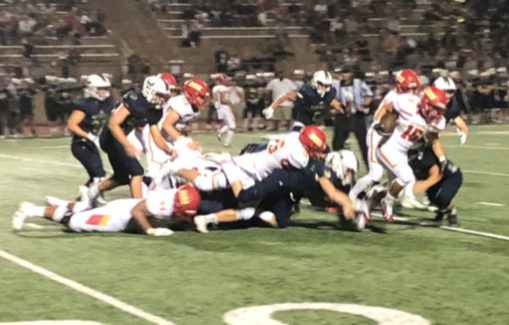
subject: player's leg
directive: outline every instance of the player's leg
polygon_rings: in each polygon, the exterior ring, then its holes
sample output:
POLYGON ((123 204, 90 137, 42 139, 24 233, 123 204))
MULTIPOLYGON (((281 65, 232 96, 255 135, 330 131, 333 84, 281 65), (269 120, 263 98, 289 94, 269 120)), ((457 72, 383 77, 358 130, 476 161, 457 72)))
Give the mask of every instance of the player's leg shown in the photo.
POLYGON ((452 201, 461 187, 463 179, 461 171, 458 171, 450 177, 442 180, 438 183, 428 189, 426 193, 430 199, 431 202, 438 207, 438 212, 435 219, 437 221, 441 221, 444 215, 448 215, 448 220, 449 226, 458 226, 457 217, 457 212, 455 207, 452 203, 452 201))
POLYGON ((338 114, 340 115, 336 115, 335 121, 333 141, 332 142, 332 147, 334 151, 340 150, 344 148, 344 144, 348 137, 350 129, 349 117, 343 114, 338 114))
POLYGON ((75 232, 120 232, 124 230, 129 222, 131 216, 129 211, 124 211, 118 207, 114 208, 107 206, 74 214, 73 214, 68 223, 68 227, 75 232))
POLYGON ((226 105, 225 110, 224 118, 225 124, 228 128, 227 132, 226 130, 226 135, 224 143, 225 146, 230 146, 236 129, 236 120, 234 115, 230 107, 226 105))
POLYGON ((368 159, 369 161, 368 154, 368 149, 365 140, 367 136, 366 125, 365 117, 363 113, 359 113, 351 116, 352 122, 352 128, 360 147, 361 152, 365 166, 369 168, 368 159))
POLYGON ((194 219, 195 224, 199 232, 206 233, 208 232, 207 227, 211 224, 216 225, 220 223, 229 223, 236 222, 240 220, 248 220, 255 216, 256 208, 245 208, 237 210, 233 209, 228 209, 220 211, 215 213, 211 213, 206 215, 196 216, 194 219))
POLYGON ((104 170, 100 154, 97 148, 94 144, 86 142, 73 142, 71 145, 71 150, 73 155, 85 168, 89 176, 90 181, 99 178, 104 178, 106 174, 104 170))
POLYGON ((248 188, 244 189, 240 191, 237 197, 238 202, 241 203, 257 202, 262 200, 267 197, 272 193, 276 192, 280 192, 284 190, 283 188, 288 188, 290 185, 290 174, 287 170, 279 169, 274 171, 267 177, 261 181, 256 183, 252 186, 248 188))
POLYGON ((368 161, 369 173, 357 181, 353 188, 351 190, 349 194, 350 198, 356 198, 370 186, 379 182, 383 175, 383 167, 379 163, 376 157, 376 150, 379 144, 383 137, 376 132, 373 128, 370 128, 367 134, 366 138, 366 142, 368 153, 368 161))

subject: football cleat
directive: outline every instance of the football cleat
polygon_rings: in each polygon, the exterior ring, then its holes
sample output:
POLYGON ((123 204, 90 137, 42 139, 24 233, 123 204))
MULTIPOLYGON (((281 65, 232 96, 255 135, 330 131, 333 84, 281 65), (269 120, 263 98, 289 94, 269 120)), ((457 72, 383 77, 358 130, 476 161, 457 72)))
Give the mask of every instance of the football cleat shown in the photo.
POLYGON ((89 188, 85 186, 81 186, 80 185, 79 190, 81 194, 79 201, 82 202, 86 203, 90 206, 92 207, 96 207, 97 205, 97 196, 94 196, 89 188))
POLYGON ((12 224, 13 230, 18 231, 22 229, 27 216, 24 211, 28 208, 32 207, 35 205, 34 204, 27 202, 22 202, 15 213, 12 220, 12 224))
POLYGON ((447 219, 449 227, 458 227, 457 215, 454 210, 453 212, 452 212, 448 215, 447 219))
POLYGON ((222 142, 222 133, 218 131, 217 132, 217 138, 219 142, 222 142))
POLYGON ((426 207, 415 199, 416 198, 412 198, 404 197, 401 202, 402 207, 410 209, 425 209, 426 207))
POLYGON ((387 203, 387 199, 385 197, 381 202, 383 213, 384 218, 389 222, 391 223, 394 221, 393 218, 393 205, 391 201, 391 203, 387 203))
POLYGON ((196 227, 196 230, 201 233, 208 233, 206 218, 205 220, 204 216, 197 216, 195 217, 194 218, 194 223, 196 227))

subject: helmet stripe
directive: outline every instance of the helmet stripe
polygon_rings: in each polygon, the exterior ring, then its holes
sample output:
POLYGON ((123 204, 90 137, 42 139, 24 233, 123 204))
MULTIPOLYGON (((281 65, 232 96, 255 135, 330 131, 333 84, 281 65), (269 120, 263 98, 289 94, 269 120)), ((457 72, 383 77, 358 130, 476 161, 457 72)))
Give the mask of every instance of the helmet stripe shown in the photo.
POLYGON ((321 147, 323 146, 323 142, 315 133, 311 133, 309 136, 309 139, 319 147, 321 147))

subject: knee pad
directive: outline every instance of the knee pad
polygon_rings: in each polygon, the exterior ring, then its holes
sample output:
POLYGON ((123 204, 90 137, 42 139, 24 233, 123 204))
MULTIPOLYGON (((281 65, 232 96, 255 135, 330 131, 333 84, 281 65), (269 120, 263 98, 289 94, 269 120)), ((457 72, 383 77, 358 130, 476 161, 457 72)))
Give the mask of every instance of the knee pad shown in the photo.
POLYGON ((91 208, 91 206, 89 203, 81 202, 76 202, 73 207, 72 212, 73 213, 77 213, 85 211, 91 208))

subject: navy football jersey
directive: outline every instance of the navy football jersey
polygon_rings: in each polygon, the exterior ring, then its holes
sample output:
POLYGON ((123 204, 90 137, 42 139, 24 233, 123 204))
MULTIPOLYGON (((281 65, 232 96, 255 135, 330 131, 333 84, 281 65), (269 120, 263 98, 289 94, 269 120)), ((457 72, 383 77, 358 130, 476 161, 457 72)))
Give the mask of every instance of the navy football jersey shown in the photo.
MULTIPOLYGON (((80 97, 75 100, 73 109, 76 110, 81 111, 86 115, 82 121, 79 126, 83 131, 97 135, 98 135, 106 123, 111 112, 114 106, 113 99, 110 97, 103 101, 98 100, 93 98, 80 97)), ((81 137, 74 135, 73 140, 81 140, 81 137)))
POLYGON ((126 109, 130 112, 130 115, 125 119, 121 125, 121 127, 126 135, 134 128, 143 127, 147 124, 152 125, 157 124, 162 117, 162 109, 156 109, 155 106, 146 101, 145 97, 139 92, 132 91, 125 94, 121 100, 117 105, 123 104, 126 109))
POLYGON ((297 121, 301 122, 305 125, 313 125, 318 118, 322 117, 329 108, 331 102, 336 98, 336 89, 332 87, 322 98, 318 93, 316 89, 309 85, 303 85, 299 90, 297 94, 297 99, 293 111, 294 111, 293 118, 297 121))
MULTIPOLYGON (((429 176, 429 171, 434 165, 440 166, 439 160, 434 153, 432 147, 427 146, 420 150, 413 150, 409 152, 409 165, 412 169, 417 180, 426 180, 429 176)), ((443 173, 443 178, 446 179, 452 176, 461 170, 452 162, 448 161, 443 173)))

